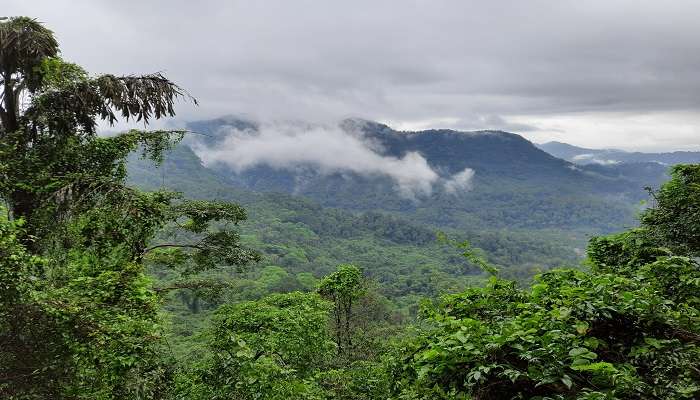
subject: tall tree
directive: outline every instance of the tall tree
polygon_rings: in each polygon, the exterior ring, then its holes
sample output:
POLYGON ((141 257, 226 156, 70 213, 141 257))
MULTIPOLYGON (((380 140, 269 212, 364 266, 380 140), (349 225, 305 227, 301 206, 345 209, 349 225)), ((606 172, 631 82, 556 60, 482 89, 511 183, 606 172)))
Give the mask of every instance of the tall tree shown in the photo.
POLYGON ((92 193, 98 185, 105 187, 121 183, 124 174, 123 157, 140 145, 148 146, 149 155, 157 160, 161 156, 161 152, 181 136, 182 131, 132 132, 128 135, 109 139, 101 139, 96 136, 97 121, 101 119, 113 124, 119 115, 126 120, 134 119, 148 123, 150 119, 174 115, 173 103, 176 99, 185 95, 183 90, 159 74, 151 75, 118 77, 113 75, 91 77, 80 67, 57 58, 60 50, 52 32, 35 20, 25 17, 16 17, 0 23, 0 77, 1 81, 0 138, 3 165, 0 192, 9 205, 14 218, 25 217, 29 222, 28 230, 31 235, 40 225, 30 218, 53 203, 53 218, 59 213, 56 204, 62 200, 74 200, 86 193, 92 193))
POLYGON ((353 317, 353 304, 364 294, 365 290, 362 273, 358 267, 349 264, 339 265, 335 272, 323 278, 319 286, 318 293, 330 300, 334 303, 333 313, 335 324, 335 338, 339 354, 348 357, 353 347, 351 326, 353 317))
POLYGON ((653 200, 653 206, 644 212, 641 219, 642 224, 649 232, 654 240, 678 253, 691 255, 700 256, 700 165, 694 164, 680 164, 671 168, 671 179, 667 182, 657 191, 649 190, 653 200))
MULTIPOLYGON (((143 122, 175 115, 174 104, 178 99, 196 100, 161 74, 136 76, 90 75, 77 65, 60 60, 58 44, 51 31, 32 18, 16 17, 0 23, 0 197, 7 204, 10 223, 21 227, 0 231, 17 239, 7 242, 10 249, 21 243, 29 257, 38 257, 42 261, 14 264, 13 274, 0 276, 4 293, 0 298, 3 349, 0 359, 0 395, 12 398, 155 398, 168 372, 159 356, 158 297, 144 273, 144 261, 155 262, 177 269, 187 275, 221 266, 241 267, 259 258, 258 254, 242 247, 237 233, 226 226, 247 218, 244 210, 235 204, 187 200, 172 192, 145 193, 126 186, 126 156, 139 149, 145 157, 156 162, 187 133, 182 130, 136 130, 110 137, 97 136, 96 129, 100 119, 112 125, 118 118, 143 122), (164 227, 169 227, 170 236, 155 242, 154 235, 164 227)), ((184 281, 163 290, 206 284, 184 281)))
POLYGON ((313 382, 313 377, 327 365, 335 346, 326 328, 330 304, 315 293, 292 292, 285 294, 272 294, 260 300, 225 305, 217 310, 208 345, 212 353, 210 358, 202 360, 200 367, 195 370, 193 379, 184 381, 182 398, 195 399, 229 398, 236 399, 320 399, 318 386, 313 382))

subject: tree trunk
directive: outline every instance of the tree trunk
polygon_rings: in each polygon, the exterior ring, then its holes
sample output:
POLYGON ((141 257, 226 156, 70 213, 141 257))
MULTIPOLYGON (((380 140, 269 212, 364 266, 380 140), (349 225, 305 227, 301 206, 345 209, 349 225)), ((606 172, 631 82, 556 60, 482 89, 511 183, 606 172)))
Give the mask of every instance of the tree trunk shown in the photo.
POLYGON ((352 300, 348 300, 348 302, 346 306, 345 319, 346 317, 345 324, 345 331, 347 347, 347 350, 348 356, 350 352, 352 347, 352 341, 350 327, 350 323, 352 311, 352 300))
POLYGON ((3 74, 4 85, 3 86, 3 109, 0 113, 3 129, 7 133, 14 132, 19 129, 18 120, 18 114, 19 110, 17 102, 16 94, 14 90, 14 85, 11 75, 3 74))

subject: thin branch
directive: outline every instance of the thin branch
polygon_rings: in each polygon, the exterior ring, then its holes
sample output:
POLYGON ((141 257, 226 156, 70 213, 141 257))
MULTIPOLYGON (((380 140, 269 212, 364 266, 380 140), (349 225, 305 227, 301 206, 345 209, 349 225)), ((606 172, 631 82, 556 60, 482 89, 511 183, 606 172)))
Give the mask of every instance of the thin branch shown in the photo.
POLYGON ((694 343, 700 343, 700 335, 694 333, 683 329, 677 328, 673 330, 673 336, 682 340, 694 343))

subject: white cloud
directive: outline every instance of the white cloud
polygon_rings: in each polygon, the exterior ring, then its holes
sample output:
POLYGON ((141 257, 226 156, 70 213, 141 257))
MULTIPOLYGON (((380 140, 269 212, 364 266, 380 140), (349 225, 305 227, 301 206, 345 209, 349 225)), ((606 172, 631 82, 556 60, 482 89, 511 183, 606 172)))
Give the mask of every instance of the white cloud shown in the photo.
POLYGON ((470 190, 472 187, 472 180, 474 176, 475 172, 471 168, 467 168, 462 171, 454 175, 450 178, 444 181, 444 187, 446 192, 451 194, 455 194, 461 192, 470 190))
POLYGON ((360 132, 347 132, 336 126, 329 126, 284 122, 262 123, 256 132, 228 129, 227 135, 223 141, 212 147, 200 145, 193 146, 205 165, 223 163, 238 173, 259 165, 266 165, 279 169, 293 169, 306 166, 312 166, 323 175, 339 172, 349 172, 365 175, 385 175, 395 181, 401 193, 408 197, 431 193, 434 184, 439 180, 439 176, 428 164, 425 158, 417 152, 410 152, 400 158, 382 155, 376 151, 376 145, 365 140, 360 132))
POLYGON ((595 154, 591 154, 585 153, 587 154, 580 154, 572 157, 572 161, 579 163, 592 163, 596 164, 607 165, 618 164, 619 162, 615 160, 606 159, 600 158, 595 154))

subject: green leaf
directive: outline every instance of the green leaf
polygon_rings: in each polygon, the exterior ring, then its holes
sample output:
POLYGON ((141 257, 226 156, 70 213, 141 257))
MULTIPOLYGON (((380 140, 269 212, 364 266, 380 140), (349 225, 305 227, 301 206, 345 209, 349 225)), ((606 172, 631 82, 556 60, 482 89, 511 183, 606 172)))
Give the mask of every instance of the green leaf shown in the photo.
POLYGON ((561 378, 561 382, 569 389, 571 389, 573 383, 572 382, 571 378, 567 375, 565 375, 565 376, 561 378))

